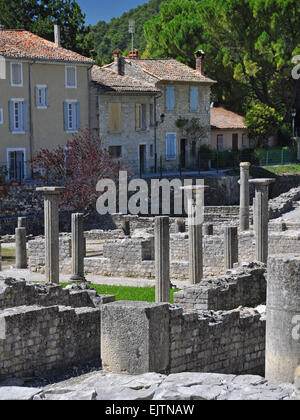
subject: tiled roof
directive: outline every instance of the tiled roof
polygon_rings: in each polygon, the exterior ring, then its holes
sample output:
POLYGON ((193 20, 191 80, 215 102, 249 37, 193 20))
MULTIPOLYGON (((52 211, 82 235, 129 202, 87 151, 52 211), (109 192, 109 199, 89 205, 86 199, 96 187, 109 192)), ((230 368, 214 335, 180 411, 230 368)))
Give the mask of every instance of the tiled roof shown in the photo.
POLYGON ((53 42, 46 40, 27 31, 19 30, 0 30, 0 55, 7 58, 28 59, 43 61, 50 61, 67 62, 89 64, 93 64, 94 61, 74 52, 58 46, 53 42))
POLYGON ((96 83, 106 92, 117 93, 126 93, 130 92, 141 93, 151 93, 160 92, 156 88, 148 84, 132 78, 125 76, 120 75, 110 70, 102 68, 98 66, 94 66, 92 69, 92 81, 96 83))
POLYGON ((157 79, 161 81, 174 81, 191 82, 195 82, 216 83, 215 81, 207 77, 198 71, 193 69, 185 64, 181 63, 174 59, 138 59, 126 58, 127 62, 134 63, 141 66, 143 70, 157 79))
POLYGON ((244 117, 240 116, 240 115, 222 108, 217 108, 213 107, 215 108, 211 108, 211 124, 212 128, 221 129, 245 129, 247 128, 244 121, 244 117))

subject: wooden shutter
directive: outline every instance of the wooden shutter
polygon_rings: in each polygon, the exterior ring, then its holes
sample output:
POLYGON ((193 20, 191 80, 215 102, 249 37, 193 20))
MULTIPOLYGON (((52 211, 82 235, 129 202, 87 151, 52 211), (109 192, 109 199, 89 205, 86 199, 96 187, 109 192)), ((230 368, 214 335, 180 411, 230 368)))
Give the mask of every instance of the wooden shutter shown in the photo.
POLYGON ((190 110, 193 111, 198 111, 199 109, 199 91, 198 87, 191 87, 190 90, 190 110))
POLYGON ((67 131, 68 131, 68 104, 69 103, 65 102, 63 104, 63 109, 64 125, 64 130, 67 131))
POLYGON ((109 103, 108 110, 108 127, 109 131, 115 132, 119 132, 122 131, 122 123, 121 108, 121 104, 119 103, 109 103))
POLYGON ((22 111, 23 119, 23 130, 25 131, 29 131, 29 105, 27 101, 25 101, 22 103, 22 107, 23 113, 22 111))
POLYGON ((168 133, 167 136, 166 152, 167 158, 172 159, 174 159, 176 156, 176 143, 175 145, 176 139, 176 135, 173 133, 168 133))
POLYGON ((175 110, 175 88, 171 86, 167 86, 166 89, 166 108, 168 111, 172 111, 175 110))
POLYGON ((80 130, 80 102, 77 102, 76 105, 76 129, 77 131, 80 130))
POLYGON ((140 130, 141 128, 141 106, 140 104, 136 104, 135 111, 135 124, 136 130, 140 130))
POLYGON ((13 101, 9 101, 8 105, 9 111, 9 123, 10 131, 13 132, 14 130, 14 103, 13 101))

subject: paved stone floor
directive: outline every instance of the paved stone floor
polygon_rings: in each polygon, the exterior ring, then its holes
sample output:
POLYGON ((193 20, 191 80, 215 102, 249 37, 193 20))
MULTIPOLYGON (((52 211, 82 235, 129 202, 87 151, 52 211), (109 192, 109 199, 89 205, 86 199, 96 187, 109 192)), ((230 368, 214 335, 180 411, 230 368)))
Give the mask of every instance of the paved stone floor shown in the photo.
POLYGON ((242 376, 204 373, 185 373, 173 374, 168 376, 152 373, 136 376, 113 374, 105 374, 101 372, 93 372, 88 374, 44 387, 35 388, 8 386, 0 386, 0 400, 105 400, 115 401, 128 400, 254 400, 290 400, 293 396, 294 389, 292 384, 273 385, 268 383, 263 377, 250 375, 242 376))

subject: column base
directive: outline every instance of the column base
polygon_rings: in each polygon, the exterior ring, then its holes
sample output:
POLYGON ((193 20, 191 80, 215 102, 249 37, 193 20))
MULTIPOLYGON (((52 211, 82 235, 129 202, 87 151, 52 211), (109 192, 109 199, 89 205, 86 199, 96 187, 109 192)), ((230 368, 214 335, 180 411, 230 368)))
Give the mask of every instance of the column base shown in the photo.
POLYGON ((87 281, 84 276, 74 275, 73 275, 70 277, 70 281, 73 283, 87 283, 87 281))

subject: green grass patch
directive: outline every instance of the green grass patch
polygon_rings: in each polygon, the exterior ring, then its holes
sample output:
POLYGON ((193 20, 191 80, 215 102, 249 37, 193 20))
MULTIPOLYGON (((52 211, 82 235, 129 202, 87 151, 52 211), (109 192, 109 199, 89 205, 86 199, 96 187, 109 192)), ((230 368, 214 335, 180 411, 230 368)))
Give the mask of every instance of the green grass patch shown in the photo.
MULTIPOLYGON (((250 175, 255 178, 276 178, 276 176, 293 175, 300 174, 300 164, 291 164, 287 165, 272 166, 258 167, 254 166, 250 167, 250 175)), ((225 175, 232 176, 236 176, 240 175, 240 168, 236 168, 231 170, 226 171, 225 175)))
MULTIPOLYGON (((145 287, 147 288, 136 287, 99 285, 91 285, 90 287, 96 290, 98 294, 107 295, 115 295, 117 301, 123 300, 130 301, 138 301, 151 302, 155 302, 155 287, 145 287)), ((179 289, 175 289, 170 291, 170 303, 174 304, 174 293, 180 290, 179 289)), ((68 284, 62 284, 63 288, 68 284)))
POLYGON ((16 255, 15 249, 6 248, 2 248, 2 265, 14 265, 15 263, 15 253, 16 255))

